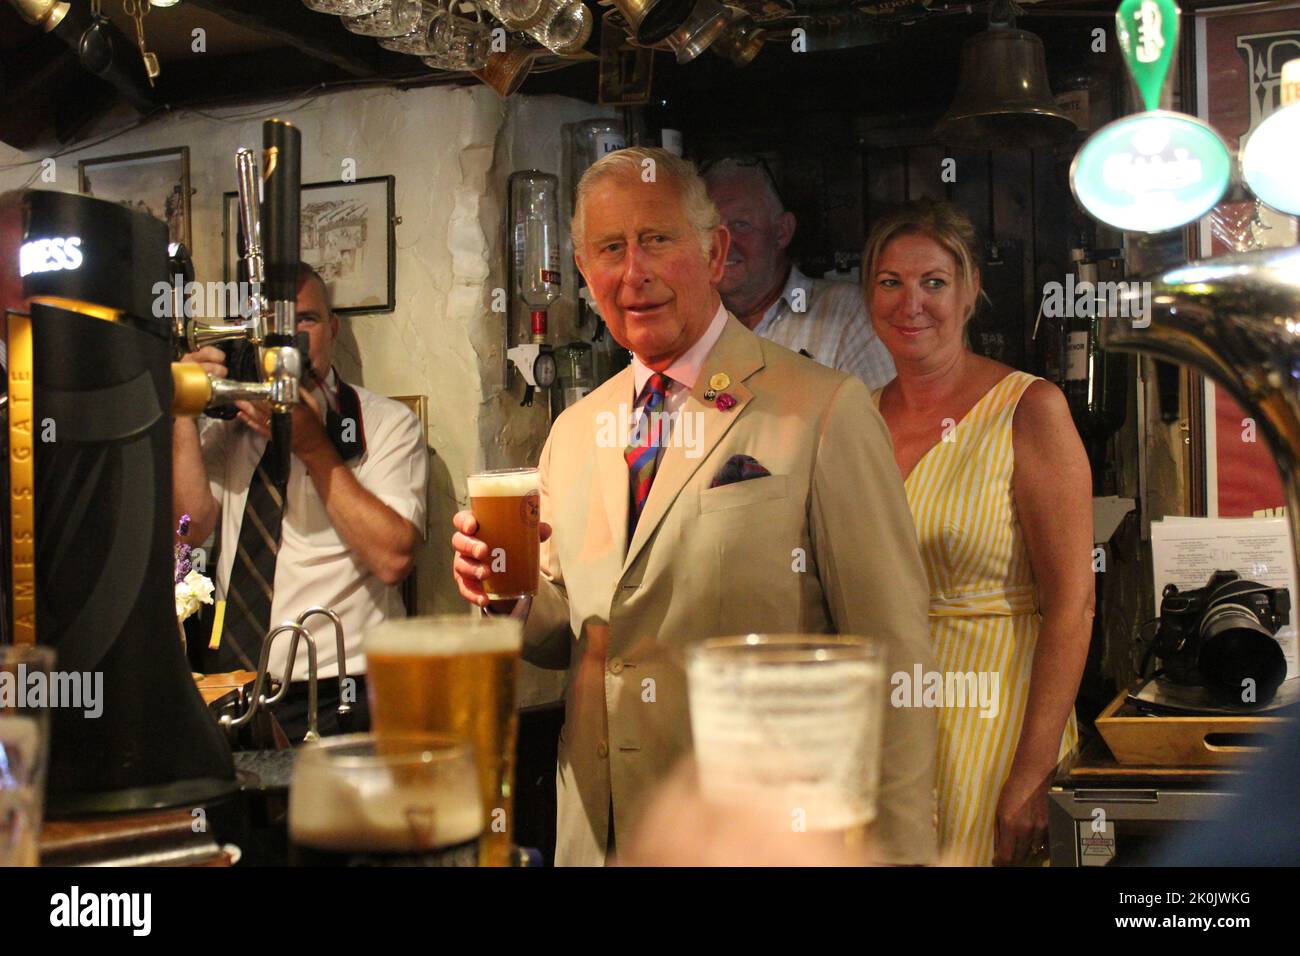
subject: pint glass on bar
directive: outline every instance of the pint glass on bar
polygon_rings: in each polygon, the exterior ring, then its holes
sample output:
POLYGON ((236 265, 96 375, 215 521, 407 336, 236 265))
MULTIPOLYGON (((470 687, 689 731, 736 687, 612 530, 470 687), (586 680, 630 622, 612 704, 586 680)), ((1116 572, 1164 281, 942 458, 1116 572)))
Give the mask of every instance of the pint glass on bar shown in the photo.
POLYGON ((481 865, 508 866, 511 862, 515 744, 517 728, 516 681, 522 638, 522 624, 514 619, 449 616, 387 620, 366 634, 367 681, 373 731, 379 738, 415 732, 447 733, 467 738, 475 749, 485 825, 479 851, 481 865))
POLYGON ((486 593, 493 600, 520 598, 537 593, 539 570, 539 481, 536 467, 475 473, 469 476, 468 481, 471 509, 479 525, 477 537, 489 546, 487 563, 490 572, 483 582, 486 593))
POLYGON ((792 829, 836 833, 849 845, 862 844, 875 817, 885 685, 884 666, 877 647, 865 638, 828 635, 750 635, 704 641, 687 650, 688 698, 699 782, 703 796, 720 802, 764 807, 792 829))
POLYGON ((292 864, 304 866, 475 866, 478 862, 478 842, 484 822, 472 747, 461 738, 445 735, 396 735, 381 739, 367 733, 330 738, 305 746, 297 752, 288 808, 292 864))

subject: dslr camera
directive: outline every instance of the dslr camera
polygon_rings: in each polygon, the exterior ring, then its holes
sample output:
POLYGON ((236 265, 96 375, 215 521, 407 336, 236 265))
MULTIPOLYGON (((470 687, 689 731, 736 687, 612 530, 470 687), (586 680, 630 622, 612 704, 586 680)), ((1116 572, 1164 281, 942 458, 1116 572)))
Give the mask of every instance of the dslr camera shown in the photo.
POLYGON ((1216 570, 1202 588, 1180 591, 1176 585, 1167 585, 1162 592, 1159 622, 1153 649, 1162 662, 1165 675, 1178 684, 1205 686, 1220 702, 1237 705, 1262 704, 1271 700, 1286 674, 1285 658, 1274 636, 1289 620, 1291 603, 1288 590, 1245 580, 1235 571, 1216 570))

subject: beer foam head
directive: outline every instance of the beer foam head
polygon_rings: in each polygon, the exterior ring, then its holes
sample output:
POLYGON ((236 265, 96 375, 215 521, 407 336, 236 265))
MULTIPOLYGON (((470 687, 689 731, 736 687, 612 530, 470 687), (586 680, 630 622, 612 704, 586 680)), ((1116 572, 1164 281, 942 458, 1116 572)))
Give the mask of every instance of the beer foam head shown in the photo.
POLYGON ((522 644, 522 623, 511 618, 501 617, 447 616, 389 619, 367 631, 364 641, 364 650, 367 655, 378 654, 432 656, 446 656, 470 653, 518 653, 522 644))
POLYGON ((293 841, 324 850, 392 852, 427 850, 457 845, 477 838, 483 830, 483 808, 476 777, 472 771, 459 775, 449 773, 435 782, 421 777, 417 772, 382 766, 326 768, 300 764, 290 794, 290 830, 293 841))
POLYGON ((536 469, 522 469, 516 470, 470 475, 468 479, 468 490, 471 498, 496 497, 520 497, 539 491, 539 477, 536 469))

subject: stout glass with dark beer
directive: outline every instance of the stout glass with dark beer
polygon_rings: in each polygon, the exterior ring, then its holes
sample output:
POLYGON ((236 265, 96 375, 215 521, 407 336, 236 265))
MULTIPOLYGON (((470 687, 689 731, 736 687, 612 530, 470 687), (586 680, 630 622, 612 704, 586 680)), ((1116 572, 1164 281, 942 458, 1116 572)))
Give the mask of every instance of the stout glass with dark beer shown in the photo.
POLYGON ((478 862, 478 840, 483 827, 483 814, 472 747, 461 738, 445 735, 391 735, 381 739, 367 733, 331 738, 305 746, 297 752, 288 808, 292 863, 307 866, 475 866, 478 862))
POLYGON ((483 583, 487 595, 494 600, 513 599, 536 594, 538 587, 539 563, 539 479, 536 467, 474 473, 467 478, 471 509, 479 526, 476 536, 488 545, 489 555, 486 562, 489 572, 483 583))
POLYGON ((381 740, 390 735, 430 732, 447 733, 469 739, 476 753, 484 826, 480 849, 480 865, 511 866, 515 745, 517 728, 516 687, 523 624, 510 618, 442 617, 391 619, 369 630, 365 640, 368 690, 373 731, 381 740))

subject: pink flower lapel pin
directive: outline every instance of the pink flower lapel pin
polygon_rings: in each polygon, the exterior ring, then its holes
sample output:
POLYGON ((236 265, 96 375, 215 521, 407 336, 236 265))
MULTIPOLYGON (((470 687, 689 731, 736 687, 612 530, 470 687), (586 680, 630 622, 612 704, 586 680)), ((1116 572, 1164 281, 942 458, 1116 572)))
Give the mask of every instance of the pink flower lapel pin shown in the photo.
POLYGON ((717 396, 715 404, 716 408, 720 411, 727 411, 738 404, 737 399, 730 394, 725 392, 717 396))

